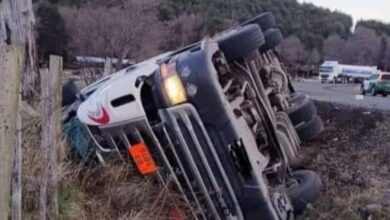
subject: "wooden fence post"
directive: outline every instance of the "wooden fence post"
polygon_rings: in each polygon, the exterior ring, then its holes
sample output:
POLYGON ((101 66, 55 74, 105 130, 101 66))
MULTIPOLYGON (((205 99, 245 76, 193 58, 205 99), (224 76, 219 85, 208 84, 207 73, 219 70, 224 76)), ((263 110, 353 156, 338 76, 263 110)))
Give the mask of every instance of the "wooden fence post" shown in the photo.
POLYGON ((14 157, 14 149, 16 140, 15 137, 19 97, 19 93, 22 67, 24 60, 24 48, 21 46, 4 46, 0 48, 0 219, 9 219, 11 196, 10 197, 11 187, 12 165, 14 157))
POLYGON ((42 128, 41 148, 42 160, 42 173, 40 189, 40 206, 39 211, 41 220, 46 219, 48 213, 47 202, 50 206, 50 219, 58 219, 59 212, 58 201, 58 178, 59 168, 58 163, 59 157, 64 157, 64 151, 60 149, 61 145, 61 99, 62 85, 61 81, 62 75, 62 58, 58 56, 50 56, 50 70, 41 73, 41 82, 42 128))
POLYGON ((21 115, 22 109, 22 88, 20 85, 19 92, 19 99, 17 115, 16 124, 15 144, 14 151, 14 158, 12 170, 12 179, 11 183, 12 189, 12 211, 11 220, 22 220, 22 163, 23 165, 22 157, 23 159, 22 152, 22 113, 21 115))

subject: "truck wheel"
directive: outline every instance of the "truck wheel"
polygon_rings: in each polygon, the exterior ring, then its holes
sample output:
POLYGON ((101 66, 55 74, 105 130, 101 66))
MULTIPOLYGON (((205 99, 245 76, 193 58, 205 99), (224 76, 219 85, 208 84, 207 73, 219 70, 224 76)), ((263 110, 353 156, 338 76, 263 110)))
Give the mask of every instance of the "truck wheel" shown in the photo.
POLYGON ((220 48, 228 61, 232 61, 244 58, 252 53, 262 46, 265 42, 264 34, 263 33, 258 25, 254 24, 240 27, 224 35, 217 39, 220 48))
POLYGON ((68 80, 63 84, 62 89, 62 107, 72 104, 77 98, 76 94, 77 95, 79 91, 79 89, 74 81, 75 80, 68 80))
POLYGON ((298 96, 291 102, 290 102, 292 106, 291 107, 287 112, 293 125, 296 126, 302 123, 302 122, 306 122, 310 121, 317 112, 316 108, 313 102, 308 97, 304 96, 298 96))
POLYGON ((388 94, 384 92, 382 94, 383 97, 387 97, 388 94))
POLYGON ((377 92, 375 87, 374 85, 371 89, 371 92, 370 92, 372 96, 376 96, 377 94, 377 92))
POLYGON ((301 93, 294 93, 290 95, 292 96, 291 97, 289 102, 292 103, 292 102, 296 102, 296 100, 298 100, 306 98, 306 95, 305 95, 301 93))
POLYGON ((301 214, 308 204, 312 203, 318 198, 322 188, 322 183, 319 175, 314 172, 310 170, 299 170, 293 172, 292 175, 293 183, 287 188, 287 193, 291 201, 293 207, 296 214, 301 214))
POLYGON ((365 95, 364 85, 361 85, 361 94, 364 95, 365 95))
POLYGON ((251 24, 255 24, 259 25, 262 31, 265 31, 275 26, 276 25, 276 21, 274 16, 271 12, 267 12, 259 15, 243 23, 242 26, 248 25, 251 24))
POLYGON ((265 40, 265 44, 260 48, 260 52, 265 52, 272 49, 276 48, 283 40, 283 36, 280 30, 281 29, 277 29, 271 28, 273 29, 268 29, 268 30, 264 32, 265 40))
POLYGON ((321 119, 318 115, 315 115, 312 119, 304 124, 297 127, 296 128, 298 135, 302 141, 309 141, 313 140, 318 137, 319 134, 323 131, 324 127, 323 123, 321 119))

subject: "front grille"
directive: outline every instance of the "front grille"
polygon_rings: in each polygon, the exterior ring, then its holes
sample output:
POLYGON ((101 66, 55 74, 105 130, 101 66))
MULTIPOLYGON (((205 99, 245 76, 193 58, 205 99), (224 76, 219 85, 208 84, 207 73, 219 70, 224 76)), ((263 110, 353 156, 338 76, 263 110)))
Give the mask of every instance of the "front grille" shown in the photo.
MULTIPOLYGON (((174 182, 178 190, 183 196, 184 201, 192 208, 191 211, 194 219, 244 219, 237 198, 218 154, 199 115, 193 106, 189 104, 181 105, 162 110, 159 112, 162 122, 156 125, 152 128, 146 118, 142 118, 111 126, 100 127, 100 132, 99 136, 104 138, 105 145, 110 146, 111 151, 116 152, 121 156, 120 149, 126 149, 140 142, 145 142, 159 167, 159 171, 155 174, 161 184, 167 186, 169 183, 174 182)), ((107 151, 107 149, 100 149, 107 151)))
POLYGON ((196 201, 197 210, 207 210, 207 213, 199 213, 199 219, 238 219, 235 216, 239 219, 243 219, 241 211, 239 207, 237 199, 219 156, 197 112, 193 106, 188 104, 185 104, 180 106, 174 107, 161 111, 160 115, 165 124, 164 128, 166 136, 172 140, 177 140, 169 145, 172 151, 174 157, 167 166, 175 166, 177 163, 181 173, 178 178, 186 181, 181 181, 184 189, 188 192, 191 192, 186 194, 192 195, 190 199, 196 201))

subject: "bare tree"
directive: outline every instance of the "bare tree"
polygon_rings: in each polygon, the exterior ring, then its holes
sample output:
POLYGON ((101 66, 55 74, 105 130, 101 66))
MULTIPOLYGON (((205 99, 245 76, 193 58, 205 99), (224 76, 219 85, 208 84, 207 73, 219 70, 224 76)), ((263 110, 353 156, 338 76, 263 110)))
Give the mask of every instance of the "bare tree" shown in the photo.
POLYGON ((381 37, 376 34, 374 30, 363 27, 357 27, 353 35, 347 41, 343 56, 344 56, 346 62, 350 64, 369 65, 377 65, 380 55, 381 37))
POLYGON ((318 65, 321 59, 321 55, 319 51, 315 48, 310 52, 309 57, 308 59, 311 65, 315 65, 316 66, 318 65))
POLYGON ((284 40, 280 47, 281 56, 282 56, 284 61, 289 65, 302 64, 306 62, 305 59, 307 57, 307 53, 303 44, 299 38, 295 36, 290 36, 284 40))
POLYGON ((169 37, 165 39, 164 44, 164 48, 169 50, 176 49, 195 42, 200 40, 206 33, 206 32, 202 18, 199 14, 183 14, 171 22, 170 22, 168 26, 170 31, 169 37))
POLYGON ((327 60, 336 60, 341 62, 345 62, 344 55, 346 41, 342 39, 339 35, 335 34, 330 36, 324 41, 323 45, 323 49, 324 59, 327 60))
POLYGON ((381 55, 381 67, 382 67, 384 71, 390 71, 390 37, 388 36, 384 36, 382 40, 383 51, 381 55))
POLYGON ((91 5, 81 8, 63 8, 62 13, 64 17, 66 28, 68 33, 71 38, 70 43, 70 49, 73 54, 84 55, 93 55, 105 57, 116 57, 121 60, 125 58, 133 59, 140 56, 143 50, 144 44, 153 44, 156 42, 150 42, 146 43, 144 39, 150 39, 150 35, 156 35, 155 31, 159 31, 154 29, 156 20, 152 17, 144 15, 150 13, 156 6, 156 0, 147 1, 129 0, 122 0, 122 7, 107 7, 99 5, 91 5))

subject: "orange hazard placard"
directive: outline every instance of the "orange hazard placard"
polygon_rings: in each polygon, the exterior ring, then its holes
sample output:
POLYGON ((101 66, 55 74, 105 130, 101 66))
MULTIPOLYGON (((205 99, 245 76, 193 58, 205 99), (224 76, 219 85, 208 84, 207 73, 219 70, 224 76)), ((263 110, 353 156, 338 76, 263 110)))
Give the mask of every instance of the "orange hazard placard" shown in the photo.
POLYGON ((129 148, 129 152, 133 159, 138 169, 141 174, 145 175, 153 173, 157 171, 157 167, 155 162, 152 157, 145 143, 141 142, 129 148))

